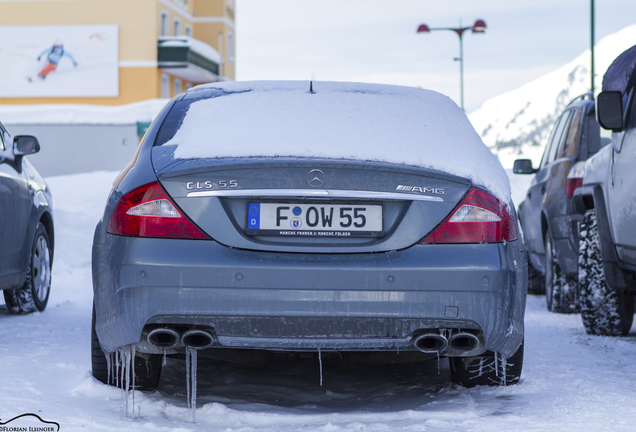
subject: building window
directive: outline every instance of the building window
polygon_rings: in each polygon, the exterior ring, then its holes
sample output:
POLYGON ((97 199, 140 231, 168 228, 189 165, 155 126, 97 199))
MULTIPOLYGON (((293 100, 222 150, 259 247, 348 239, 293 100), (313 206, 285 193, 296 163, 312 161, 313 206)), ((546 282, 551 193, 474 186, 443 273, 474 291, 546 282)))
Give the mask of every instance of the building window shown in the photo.
POLYGON ((174 90, 175 96, 183 91, 182 86, 183 88, 181 79, 175 79, 174 82, 174 90))
POLYGON ((233 34, 234 33, 228 32, 228 59, 230 63, 234 63, 234 41, 233 34))
POLYGON ((192 37, 192 26, 190 25, 186 25, 186 36, 191 37, 192 37))
POLYGON ((161 36, 168 36, 169 34, 169 20, 168 13, 162 10, 161 15, 161 36))
POLYGON ((220 56, 221 60, 220 64, 219 65, 219 77, 223 76, 223 32, 219 32, 218 35, 218 52, 220 56))
POLYGON ((175 18, 174 23, 174 36, 180 36, 181 34, 181 20, 177 18, 175 18))
POLYGON ((161 98, 170 98, 170 78, 167 74, 162 74, 161 81, 161 98))

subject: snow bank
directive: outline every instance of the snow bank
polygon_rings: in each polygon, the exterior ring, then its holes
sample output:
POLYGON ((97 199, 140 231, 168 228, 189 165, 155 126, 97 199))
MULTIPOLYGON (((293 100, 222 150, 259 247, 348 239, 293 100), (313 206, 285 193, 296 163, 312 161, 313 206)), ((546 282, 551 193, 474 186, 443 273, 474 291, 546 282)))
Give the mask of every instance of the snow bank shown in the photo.
POLYGON ((190 107, 181 127, 167 145, 176 145, 175 158, 249 157, 281 157, 288 156, 377 161, 431 168, 471 179, 476 184, 487 188, 506 203, 510 198, 510 189, 508 179, 499 162, 482 142, 465 115, 449 98, 433 91, 399 86, 325 82, 313 83, 314 94, 309 93, 309 82, 233 82, 212 84, 198 87, 219 88, 236 94, 194 102, 190 107))
POLYGON ((119 106, 109 106, 74 104, 49 104, 27 105, 0 105, 0 121, 5 124, 66 124, 106 124, 110 125, 133 124, 140 122, 151 122, 167 103, 168 99, 153 99, 119 106))

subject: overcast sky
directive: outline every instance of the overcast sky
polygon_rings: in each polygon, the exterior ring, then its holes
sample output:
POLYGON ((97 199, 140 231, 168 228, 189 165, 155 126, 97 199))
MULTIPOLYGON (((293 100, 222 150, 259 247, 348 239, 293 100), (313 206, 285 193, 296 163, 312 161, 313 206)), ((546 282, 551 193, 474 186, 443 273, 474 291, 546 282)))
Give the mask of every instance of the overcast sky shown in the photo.
MULTIPOLYGON (((237 80, 272 79, 304 79, 371 82, 417 86, 432 89, 448 95, 459 104, 459 63, 452 59, 459 56, 459 39, 455 33, 448 31, 416 34, 418 24, 425 23, 432 27, 472 26, 476 19, 484 19, 488 27, 485 34, 464 33, 464 63, 465 105, 469 113, 491 97, 518 87, 526 82, 553 70, 574 59, 590 47, 590 0, 264 0, 236 0, 237 80)), ((636 24, 636 0, 596 0, 596 41, 629 25, 636 24)))

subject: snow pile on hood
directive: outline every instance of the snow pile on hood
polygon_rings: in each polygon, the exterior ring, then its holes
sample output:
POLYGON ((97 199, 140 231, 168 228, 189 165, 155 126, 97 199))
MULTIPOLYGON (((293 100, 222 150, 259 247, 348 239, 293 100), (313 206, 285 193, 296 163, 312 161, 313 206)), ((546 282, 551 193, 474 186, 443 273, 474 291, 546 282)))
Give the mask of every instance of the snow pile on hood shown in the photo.
POLYGON ((109 106, 74 104, 49 104, 27 105, 0 105, 0 121, 5 124, 105 124, 109 125, 132 124, 139 122, 149 122, 153 120, 167 103, 169 99, 153 99, 119 106, 109 106))
MULTIPOLYGON (((511 168, 515 159, 522 157, 531 158, 536 166, 539 162, 548 136, 556 119, 571 100, 584 93, 590 91, 590 50, 588 49, 571 62, 554 71, 513 90, 490 99, 468 116, 487 146, 497 153, 501 162, 505 168, 511 168)), ((603 74, 616 57, 636 43, 636 25, 632 25, 602 39, 595 45, 595 91, 600 91, 603 74)))
POLYGON ((462 111, 451 99, 434 91, 398 86, 327 82, 314 82, 312 95, 309 82, 234 82, 205 85, 196 88, 219 88, 231 94, 192 103, 179 130, 166 145, 178 145, 173 156, 180 158, 251 157, 308 157, 387 162, 435 169, 471 179, 474 184, 487 188, 504 202, 509 202, 510 188, 505 172, 496 158, 483 143, 462 111))

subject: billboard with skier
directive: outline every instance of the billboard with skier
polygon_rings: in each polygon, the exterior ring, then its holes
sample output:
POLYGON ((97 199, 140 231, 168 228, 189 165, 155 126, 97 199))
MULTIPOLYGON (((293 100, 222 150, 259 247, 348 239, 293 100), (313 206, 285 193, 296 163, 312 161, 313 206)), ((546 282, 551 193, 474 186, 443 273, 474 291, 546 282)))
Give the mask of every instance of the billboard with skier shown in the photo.
POLYGON ((0 98, 15 97, 117 97, 119 93, 118 64, 118 25, 79 25, 77 26, 0 26, 0 98))

